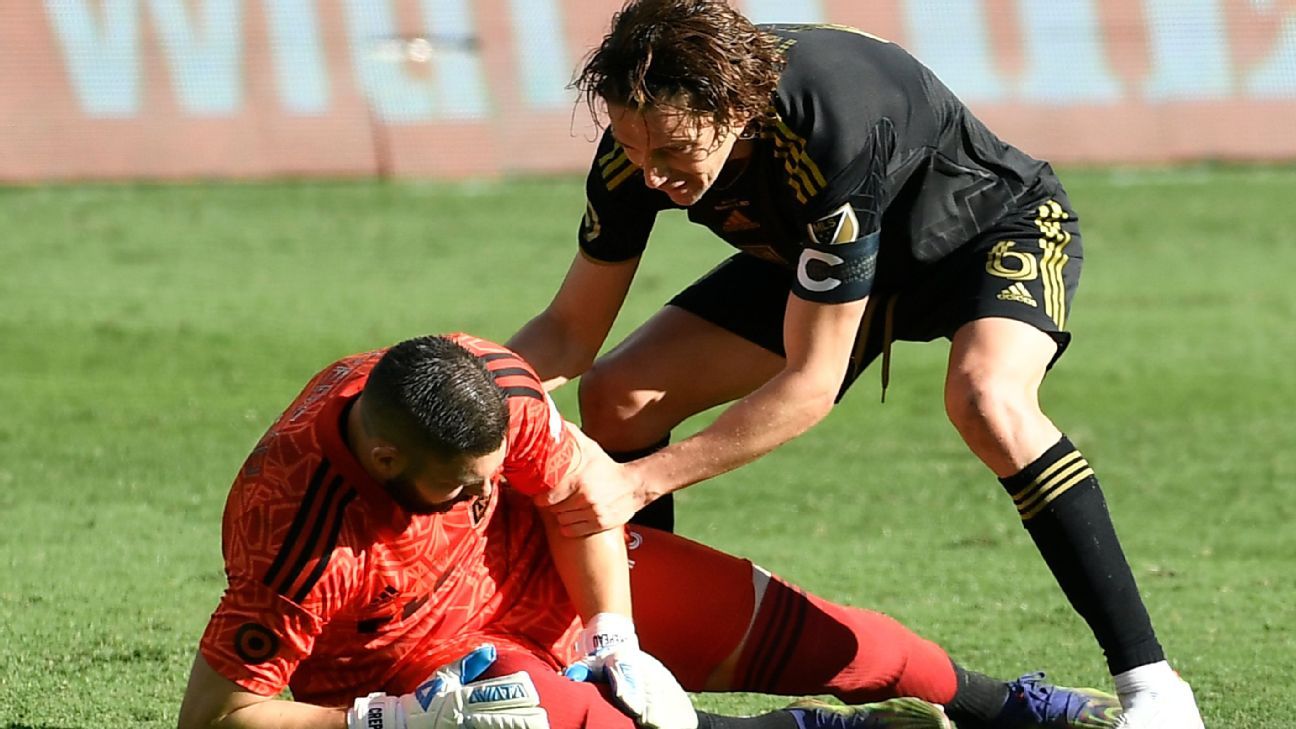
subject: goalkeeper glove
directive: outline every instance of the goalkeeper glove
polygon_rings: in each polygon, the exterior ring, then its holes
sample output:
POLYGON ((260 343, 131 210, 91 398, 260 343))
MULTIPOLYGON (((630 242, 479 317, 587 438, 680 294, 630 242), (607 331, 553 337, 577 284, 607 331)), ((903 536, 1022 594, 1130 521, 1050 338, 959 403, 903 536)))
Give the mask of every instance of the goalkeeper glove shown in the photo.
POLYGON ((640 649, 631 619, 621 614, 601 613, 594 617, 580 635, 578 647, 586 656, 565 670, 564 675, 575 681, 607 681, 617 705, 645 729, 697 729, 697 716, 689 698, 670 671, 655 658, 640 649))
POLYGON ((538 693, 526 671, 488 679, 476 680, 496 660, 497 654, 494 645, 484 644, 457 660, 440 668, 411 693, 399 696, 376 692, 357 699, 348 714, 348 729, 549 729, 547 714, 539 705, 538 693))

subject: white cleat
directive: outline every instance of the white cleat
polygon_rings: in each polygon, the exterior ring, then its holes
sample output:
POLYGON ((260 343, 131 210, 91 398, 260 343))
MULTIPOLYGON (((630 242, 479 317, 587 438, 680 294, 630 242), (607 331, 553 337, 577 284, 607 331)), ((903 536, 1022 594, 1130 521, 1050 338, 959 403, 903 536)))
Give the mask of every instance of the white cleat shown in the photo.
POLYGON ((1204 725, 1191 688, 1186 682, 1176 676, 1172 682, 1121 696, 1124 713, 1115 725, 1117 729, 1204 729, 1204 725))

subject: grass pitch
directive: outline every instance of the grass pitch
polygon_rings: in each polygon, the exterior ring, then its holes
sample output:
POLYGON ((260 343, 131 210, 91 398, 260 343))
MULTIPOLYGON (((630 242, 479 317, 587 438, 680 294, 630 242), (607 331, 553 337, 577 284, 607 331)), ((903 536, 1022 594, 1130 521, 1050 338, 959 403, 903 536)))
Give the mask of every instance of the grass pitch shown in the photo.
MULTIPOLYGON (((313 372, 336 357, 422 333, 463 330, 502 340, 547 302, 571 259, 584 197, 578 180, 562 179, 455 185, 342 183, 98 186, 0 190, 0 399, 8 415, 0 421, 0 729, 172 727, 197 639, 223 588, 218 523, 228 483, 252 444, 313 372)), ((1077 338, 1044 387, 1045 408, 1095 465, 1163 643, 1177 668, 1193 683, 1211 728, 1296 727, 1296 424, 1295 330, 1296 170, 1288 168, 1194 168, 1157 171, 1063 171, 1085 232, 1086 271, 1070 324, 1077 338)), ((1104 664, 1086 628, 1067 606, 995 480, 964 448, 940 410, 945 344, 898 344, 887 404, 877 403, 877 372, 867 373, 828 421, 760 462, 680 496, 680 532, 757 561, 831 599, 886 610, 947 647, 963 664, 1005 677, 1044 667, 1060 682, 1109 686, 1104 664)), ((678 216, 663 216, 613 341, 730 250, 678 216)), ((783 704, 772 696, 700 696, 701 707, 748 712, 783 704)), ((567 387, 558 402, 575 419, 574 393, 567 387)))

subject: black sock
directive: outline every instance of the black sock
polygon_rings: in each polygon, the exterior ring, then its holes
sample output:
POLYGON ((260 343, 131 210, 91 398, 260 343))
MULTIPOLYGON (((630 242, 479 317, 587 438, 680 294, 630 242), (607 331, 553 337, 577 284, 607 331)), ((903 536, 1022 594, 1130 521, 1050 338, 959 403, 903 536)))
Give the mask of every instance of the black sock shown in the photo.
POLYGON ((965 670, 955 663, 954 666, 958 686, 954 698, 945 705, 945 710, 948 717, 960 725, 987 726, 997 718, 1008 698, 1009 688, 1007 684, 980 673, 965 670))
POLYGON ((1165 658, 1116 534, 1100 487, 1091 467, 1066 436, 1018 474, 1000 480, 1018 508, 1024 524, 1073 608, 1088 624, 1104 652, 1112 675, 1165 658))
MULTIPOLYGON (((667 494, 654 501, 639 511, 631 518, 629 523, 658 529, 669 532, 674 532, 674 517, 673 494, 667 494)), ((629 451, 608 452, 609 456, 615 461, 623 463, 647 456, 667 446, 671 440, 669 434, 661 440, 645 448, 629 451)))
POLYGON ((734 717, 724 716, 697 711, 698 729, 803 729, 792 712, 786 710, 773 712, 753 717, 734 717))

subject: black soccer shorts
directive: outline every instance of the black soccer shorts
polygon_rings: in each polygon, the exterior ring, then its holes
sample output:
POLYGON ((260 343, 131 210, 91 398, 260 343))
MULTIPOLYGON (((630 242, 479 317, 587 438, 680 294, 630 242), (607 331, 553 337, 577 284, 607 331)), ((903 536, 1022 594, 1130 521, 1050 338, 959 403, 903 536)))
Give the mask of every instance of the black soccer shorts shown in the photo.
MULTIPOLYGON (((856 348, 838 399, 877 357, 890 349, 890 341, 926 341, 951 337, 964 324, 981 318, 1000 317, 1026 322, 1052 336, 1058 347, 1053 363, 1062 355, 1071 340, 1066 326, 1084 260, 1077 216, 1070 210, 1065 196, 1059 193, 1011 216, 939 261, 921 265, 905 252, 889 252, 884 239, 877 278, 884 286, 873 292, 858 334, 856 348), (888 269, 904 271, 903 275, 888 277, 888 269)), ((668 302, 783 357, 783 319, 794 270, 741 252, 721 263, 668 302)))

